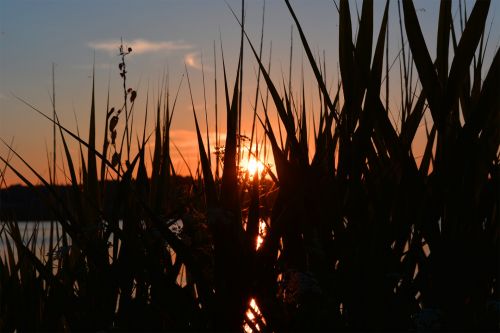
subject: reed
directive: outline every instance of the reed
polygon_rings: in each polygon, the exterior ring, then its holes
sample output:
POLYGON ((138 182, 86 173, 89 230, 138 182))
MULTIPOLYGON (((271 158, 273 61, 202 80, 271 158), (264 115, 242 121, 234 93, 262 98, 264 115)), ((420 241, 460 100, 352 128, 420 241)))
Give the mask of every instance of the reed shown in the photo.
POLYGON ((67 165, 70 192, 63 196, 13 149, 0 160, 28 186, 35 186, 11 164, 13 158, 21 160, 47 189, 50 197, 44 197, 62 229, 51 223, 48 243, 39 241, 37 224, 31 233, 22 233, 14 218, 1 224, 0 283, 0 330, 195 330, 255 331, 328 330, 498 330, 499 300, 499 194, 500 100, 497 87, 500 71, 500 56, 498 50, 486 69, 487 32, 485 27, 491 1, 476 1, 468 17, 460 11, 460 30, 452 15, 452 2, 441 0, 437 33, 436 60, 429 56, 412 0, 398 1, 401 40, 406 40, 399 55, 401 91, 389 91, 388 27, 389 4, 387 0, 379 32, 373 30, 373 0, 364 0, 356 23, 358 36, 353 36, 350 1, 340 0, 336 9, 339 16, 339 83, 332 95, 327 86, 326 65, 314 56, 293 6, 285 0, 318 87, 318 110, 307 109, 303 80, 298 94, 290 82, 279 87, 263 57, 264 22, 258 50, 246 33, 244 3, 240 17, 231 9, 242 31, 234 82, 229 82, 221 40, 220 56, 223 76, 224 103, 215 103, 215 148, 209 145, 207 104, 204 110, 207 134, 199 123, 188 68, 172 99, 166 77, 154 105, 155 127, 149 134, 145 125, 140 135, 133 132, 133 114, 137 91, 127 85, 125 55, 134 51, 122 44, 120 67, 124 93, 122 108, 107 108, 102 152, 96 149, 94 85, 91 100, 89 137, 85 140, 59 122, 55 106, 51 118, 20 98, 59 130, 67 165), (170 133, 178 94, 184 81, 190 94, 200 159, 200 171, 186 178, 177 175, 172 162, 170 133), (246 49, 258 66, 251 139, 248 147, 241 130, 243 63, 246 49), (67 147, 69 137, 87 150, 87 160, 81 156, 82 183, 77 178, 78 169, 67 147), (419 126, 426 127, 425 149, 422 158, 415 157, 412 148, 419 126), (224 147, 220 144, 217 123, 221 105, 225 105, 226 129, 224 147), (398 121, 390 120, 389 97, 400 95, 401 111, 398 121), (253 158, 264 163, 263 171, 252 174, 242 169, 243 160, 253 158), (151 171, 146 168, 146 144, 154 137, 151 171), (275 166, 269 167, 265 158, 267 148, 271 151, 275 166), (124 122, 122 137, 117 133, 119 121, 124 122), (261 93, 261 77, 268 91, 261 93), (270 120, 277 114, 279 125, 270 120), (385 81, 385 101, 381 93, 385 81))

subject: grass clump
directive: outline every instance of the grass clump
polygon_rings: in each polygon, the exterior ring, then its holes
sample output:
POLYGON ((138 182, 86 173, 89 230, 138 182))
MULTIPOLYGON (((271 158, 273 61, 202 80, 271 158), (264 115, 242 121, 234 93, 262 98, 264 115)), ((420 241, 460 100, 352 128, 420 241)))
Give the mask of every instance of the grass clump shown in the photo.
MULTIPOLYGON (((437 35, 436 59, 431 59, 411 0, 398 1, 402 40, 407 39, 401 51, 401 91, 392 93, 387 83, 385 104, 380 94, 389 78, 387 31, 390 4, 387 0, 379 32, 373 30, 373 1, 363 0, 356 39, 352 33, 350 1, 339 0, 339 83, 332 96, 326 84, 326 68, 314 56, 290 1, 285 1, 296 26, 319 92, 318 122, 309 128, 304 87, 296 100, 291 83, 279 88, 262 59, 262 39, 258 51, 245 33, 244 10, 239 21, 242 31, 235 81, 229 84, 222 52, 226 114, 226 137, 224 148, 216 138, 216 163, 207 137, 206 143, 192 102, 201 167, 193 177, 178 177, 172 163, 170 132, 178 91, 173 101, 166 87, 156 101, 154 132, 146 134, 146 125, 137 141, 137 153, 133 155, 133 110, 138 92, 126 85, 125 47, 121 47, 120 73, 125 96, 121 109, 107 108, 103 151, 97 151, 95 140, 95 104, 92 92, 89 136, 87 141, 60 124, 56 115, 51 121, 59 128, 72 187, 66 198, 62 196, 34 170, 51 195, 49 202, 62 230, 51 224, 49 244, 37 244, 36 227, 31 235, 22 235, 16 222, 3 222, 0 234, 5 245, 1 258, 1 330, 244 330, 251 331, 407 329, 498 330, 499 132, 500 100, 496 87, 500 72, 500 57, 497 49, 489 68, 483 68, 487 37, 484 30, 491 1, 477 1, 468 17, 460 17, 463 27, 458 35, 450 1, 441 1, 437 35), (259 67, 249 151, 245 156, 245 141, 241 126, 244 48, 246 41, 259 67), (253 174, 240 172, 244 158, 264 159, 268 145, 276 168, 265 167, 253 174), (77 180, 77 171, 65 140, 68 135, 80 142, 82 181, 77 180), (412 148, 419 125, 426 128, 425 149, 422 158, 415 158, 412 148), (401 114, 397 122, 390 120, 389 94, 401 94, 401 114), (150 171, 146 167, 146 142, 155 137, 150 171), (117 134, 117 123, 125 114, 122 138, 117 134), (260 92, 260 77, 268 87, 265 95, 260 92), (276 112, 280 123, 274 126, 270 118, 276 112), (98 178, 97 160, 102 162, 98 178), (261 139, 254 131, 264 131, 261 139)), ((9 156, 0 159, 31 187, 29 180, 12 167, 9 156)), ((188 70, 185 79, 193 102, 188 70)), ((29 166, 15 151, 11 153, 29 166)))

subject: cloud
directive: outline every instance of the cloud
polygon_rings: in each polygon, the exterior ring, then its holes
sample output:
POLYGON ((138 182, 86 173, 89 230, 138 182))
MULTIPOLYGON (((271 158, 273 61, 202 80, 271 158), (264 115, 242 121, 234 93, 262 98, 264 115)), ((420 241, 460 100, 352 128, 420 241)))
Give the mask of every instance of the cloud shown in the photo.
MULTIPOLYGON (((185 148, 194 150, 198 155, 198 146, 197 135, 195 131, 178 129, 172 129, 170 132, 170 137, 172 141, 176 144, 178 148, 185 148)), ((209 138, 211 142, 211 149, 214 150, 215 136, 215 132, 211 131, 209 133, 209 138)), ((223 143, 225 140, 225 133, 219 133, 219 138, 223 143)), ((203 133, 203 138, 206 139, 206 133, 203 133)))
MULTIPOLYGON (((168 52, 182 50, 188 50, 193 48, 193 45, 187 43, 183 41, 152 41, 144 39, 135 39, 131 41, 124 41, 124 46, 132 48, 132 54, 141 54, 157 52, 168 52)), ((88 46, 94 49, 99 50, 105 51, 111 53, 118 53, 119 48, 120 44, 120 40, 105 40, 107 41, 89 42, 88 46)))
POLYGON ((202 65, 202 57, 200 53, 201 52, 191 52, 184 55, 184 62, 185 62, 187 66, 191 67, 198 70, 202 70, 202 68, 207 72, 213 72, 213 70, 209 65, 208 67, 205 60, 205 62, 203 66, 202 65))
MULTIPOLYGON (((170 131, 171 149, 172 158, 177 174, 188 175, 188 169, 184 162, 185 161, 193 173, 198 166, 199 158, 199 150, 198 146, 197 135, 195 131, 179 129, 173 129, 170 131), (182 153, 183 161, 180 155, 182 153), (176 145, 177 149, 172 145, 176 145)), ((211 154, 213 154, 215 146, 215 132, 209 132, 211 154)), ((222 146, 225 142, 225 133, 220 133, 219 137, 222 146)), ((206 139, 206 133, 203 133, 203 138, 206 139)), ((205 141, 205 149, 207 148, 205 141)), ((213 159, 213 163, 215 163, 215 159, 213 159)))
POLYGON ((202 69, 202 67, 200 57, 200 53, 198 52, 190 52, 192 53, 188 53, 184 56, 184 60, 187 66, 200 70, 202 69))

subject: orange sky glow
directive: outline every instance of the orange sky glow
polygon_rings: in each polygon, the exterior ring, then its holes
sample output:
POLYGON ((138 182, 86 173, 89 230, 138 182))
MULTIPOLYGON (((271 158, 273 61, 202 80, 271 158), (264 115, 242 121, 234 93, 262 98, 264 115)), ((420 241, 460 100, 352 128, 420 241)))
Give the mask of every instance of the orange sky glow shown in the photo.
MULTIPOLYGON (((197 172, 199 160, 192 107, 184 67, 189 71, 194 105, 206 146, 206 132, 208 128, 211 152, 215 150, 216 135, 215 106, 219 109, 217 127, 222 147, 225 140, 225 103, 221 46, 224 52, 229 91, 231 95, 236 74, 240 33, 240 28, 224 1, 203 2, 189 1, 174 1, 145 6, 131 2, 126 6, 118 6, 112 1, 103 5, 98 14, 91 5, 52 3, 44 5, 4 0, 0 9, 0 70, 0 138, 15 149, 42 176, 48 180, 53 156, 52 124, 20 101, 19 96, 48 116, 52 116, 52 63, 55 63, 55 86, 56 108, 61 124, 84 139, 88 138, 93 66, 95 68, 96 142, 99 152, 103 143, 106 108, 109 93, 109 108, 123 105, 123 83, 119 75, 118 47, 122 36, 125 46, 134 49, 127 57, 127 86, 136 91, 132 152, 137 152, 136 137, 142 138, 144 123, 147 136, 154 130, 156 103, 166 85, 172 102, 179 86, 179 93, 170 134, 173 165, 179 175, 197 172), (207 109, 208 125, 204 122, 207 109)), ((289 79, 289 58, 292 51, 291 77, 293 98, 297 105, 302 105, 302 82, 304 82, 309 138, 310 158, 314 150, 313 135, 319 116, 320 103, 317 86, 289 12, 281 1, 266 1, 262 59, 266 65, 271 60, 271 76, 280 92, 289 79)), ((313 50, 327 65, 326 83, 331 95, 335 94, 339 80, 337 51, 338 43, 338 14, 331 1, 302 2, 292 1, 313 50)), ((400 44, 396 2, 391 2, 389 32, 390 38, 389 63, 394 64, 390 72, 389 116, 398 132, 400 101, 400 78, 398 64, 400 44)), ((241 134, 250 137, 255 100, 258 66, 246 42, 244 58, 241 134)), ((438 3, 417 0, 415 6, 422 9, 418 13, 429 50, 434 53, 438 3)), ((250 40, 258 48, 261 28, 263 1, 247 2, 247 29, 250 40)), ((0 155, 35 185, 41 183, 30 170, 1 143, 0 155)), ((68 173, 61 139, 58 133, 56 141, 56 170, 58 183, 67 183, 68 173)), ((252 165, 261 168, 260 162, 273 167, 270 148, 264 149, 264 131, 257 120, 256 137, 259 146, 259 161, 252 165)), ((23 181, 0 161, 0 189, 23 181)), ((413 144, 413 152, 418 164, 424 148, 425 125, 422 121, 413 144)), ((262 118, 264 113, 262 101, 266 99, 266 85, 261 77, 257 113, 262 118)), ((76 141, 66 136, 75 164, 79 165, 80 148, 76 141)), ((377 1, 375 5, 374 34, 378 34, 383 6, 377 1)), ((273 101, 269 98, 269 112, 271 123, 278 135, 278 123, 273 101)), ((500 25, 492 19, 492 45, 498 45, 500 25)), ((153 135, 147 144, 146 165, 150 167, 154 141, 153 135)), ((240 1, 232 0, 228 3, 239 14, 240 1)), ((117 124, 118 138, 123 131, 124 116, 117 124)), ((500 6, 496 1, 492 5, 491 15, 497 13, 500 6)), ((354 19, 356 14, 354 2, 351 11, 354 19)), ((425 118, 430 124, 431 118, 427 113, 425 118)), ((385 102, 385 89, 380 98, 385 102)), ((487 58, 496 49, 492 46, 487 58)), ((244 146, 242 151, 247 152, 250 147, 244 146)))

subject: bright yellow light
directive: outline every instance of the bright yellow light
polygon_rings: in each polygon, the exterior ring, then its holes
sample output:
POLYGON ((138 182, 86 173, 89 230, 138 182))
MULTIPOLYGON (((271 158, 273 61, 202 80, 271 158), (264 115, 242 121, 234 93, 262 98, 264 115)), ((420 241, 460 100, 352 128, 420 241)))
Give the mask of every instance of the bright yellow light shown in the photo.
MULTIPOLYGON (((261 331, 261 328, 259 323, 261 323, 265 326, 267 324, 255 300, 255 299, 252 298, 250 302, 249 307, 246 312, 246 316, 248 320, 254 324, 257 331, 261 331)), ((254 332, 252 328, 246 323, 243 325, 244 332, 250 333, 254 332)))
POLYGON ((256 249, 258 250, 261 246, 267 233, 267 226, 264 220, 260 220, 259 223, 259 233, 257 239, 256 249))
POLYGON ((258 171, 259 175, 264 169, 264 164, 253 157, 251 157, 250 160, 243 160, 242 166, 243 170, 247 171, 250 175, 255 175, 258 171))
POLYGON ((256 250, 257 249, 259 249, 262 244, 264 240, 262 237, 263 236, 258 235, 257 240, 256 250))

